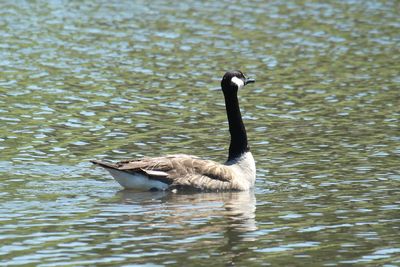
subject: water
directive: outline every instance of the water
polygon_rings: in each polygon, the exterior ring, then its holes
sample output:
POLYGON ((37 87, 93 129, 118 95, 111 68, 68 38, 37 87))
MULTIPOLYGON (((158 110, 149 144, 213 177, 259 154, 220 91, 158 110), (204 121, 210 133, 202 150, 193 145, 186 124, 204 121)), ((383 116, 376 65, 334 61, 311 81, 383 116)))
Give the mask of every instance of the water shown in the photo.
POLYGON ((0 4, 0 237, 0 265, 53 266, 202 265, 209 264, 247 266, 273 265, 362 265, 395 266, 400 264, 399 212, 400 96, 400 18, 398 1, 376 1, 315 2, 293 1, 218 1, 203 3, 196 1, 122 1, 106 3, 54 1, 4 2, 0 4), (225 161, 229 139, 222 94, 216 90, 224 71, 238 68, 258 81, 240 92, 240 101, 253 153, 257 163, 256 191, 238 193, 168 194, 160 192, 133 193, 120 188, 105 171, 90 165, 89 159, 121 160, 125 158, 177 153, 188 153, 219 161, 225 161))

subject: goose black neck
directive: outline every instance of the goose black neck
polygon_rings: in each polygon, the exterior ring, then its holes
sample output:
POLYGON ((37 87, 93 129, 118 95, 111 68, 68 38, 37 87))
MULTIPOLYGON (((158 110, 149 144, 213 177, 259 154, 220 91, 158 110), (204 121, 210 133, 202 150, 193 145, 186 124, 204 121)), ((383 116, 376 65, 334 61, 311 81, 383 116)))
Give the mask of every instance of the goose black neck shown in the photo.
POLYGON ((241 156, 245 152, 249 151, 247 136, 246 130, 243 122, 239 106, 237 95, 237 91, 233 91, 227 92, 224 91, 225 102, 229 127, 230 135, 231 137, 229 151, 228 161, 233 160, 241 156))

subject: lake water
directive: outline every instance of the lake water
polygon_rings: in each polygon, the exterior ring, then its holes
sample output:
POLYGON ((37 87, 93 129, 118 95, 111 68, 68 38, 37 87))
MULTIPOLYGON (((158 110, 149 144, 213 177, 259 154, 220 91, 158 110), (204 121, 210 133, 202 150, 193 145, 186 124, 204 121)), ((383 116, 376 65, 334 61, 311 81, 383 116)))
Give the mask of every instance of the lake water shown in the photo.
POLYGON ((398 1, 210 1, 144 1, 1 1, 0 13, 0 265, 9 266, 196 266, 212 264, 216 266, 336 266, 341 265, 400 266, 400 128, 400 7, 398 1), (239 69, 258 81, 240 92, 240 101, 252 151, 257 163, 257 180, 254 192, 179 194, 123 191, 107 172, 90 164, 89 159, 121 160, 127 158, 165 154, 188 153, 223 162, 226 158, 229 139, 222 93, 217 90, 224 71, 239 69))

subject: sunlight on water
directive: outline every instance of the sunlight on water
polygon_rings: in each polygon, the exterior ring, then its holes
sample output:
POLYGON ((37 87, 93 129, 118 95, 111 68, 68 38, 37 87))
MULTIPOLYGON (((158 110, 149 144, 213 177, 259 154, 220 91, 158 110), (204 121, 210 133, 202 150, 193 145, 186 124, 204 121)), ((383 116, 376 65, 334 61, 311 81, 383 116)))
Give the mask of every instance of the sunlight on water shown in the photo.
POLYGON ((359 265, 395 266, 400 263, 399 222, 400 143, 399 126, 399 53, 400 45, 398 4, 394 1, 307 2, 297 1, 200 2, 190 1, 177 2, 140 0, 109 3, 51 1, 17 2, 6 1, 0 4, 0 216, 0 264, 38 266, 195 265, 207 264, 248 266, 327 265, 359 265), (218 89, 223 72, 238 68, 258 82, 240 92, 240 101, 252 151, 257 162, 257 179, 255 192, 179 194, 160 192, 126 192, 103 170, 91 166, 89 159, 118 159, 165 154, 188 153, 223 162, 226 158, 229 139, 223 97, 218 89))

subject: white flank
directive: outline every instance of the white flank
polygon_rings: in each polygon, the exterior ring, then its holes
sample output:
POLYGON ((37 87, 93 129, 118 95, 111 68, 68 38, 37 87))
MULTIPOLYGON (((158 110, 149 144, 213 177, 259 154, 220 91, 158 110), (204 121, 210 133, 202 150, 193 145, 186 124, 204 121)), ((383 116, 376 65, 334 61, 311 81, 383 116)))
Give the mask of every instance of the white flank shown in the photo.
POLYGON ((244 85, 244 81, 240 79, 235 76, 235 78, 234 76, 231 80, 231 82, 235 83, 238 87, 238 89, 241 89, 244 85))
POLYGON ((145 175, 137 173, 136 174, 132 174, 114 169, 106 168, 117 182, 123 187, 126 189, 134 189, 142 191, 147 191, 153 188, 157 188, 159 190, 165 190, 168 188, 168 184, 158 181, 150 179, 145 175))
POLYGON ((239 179, 241 185, 243 189, 243 190, 247 190, 253 187, 254 187, 255 180, 256 176, 256 171, 255 162, 251 152, 246 152, 238 158, 233 160, 226 163, 226 165, 230 166, 234 171, 239 179))

